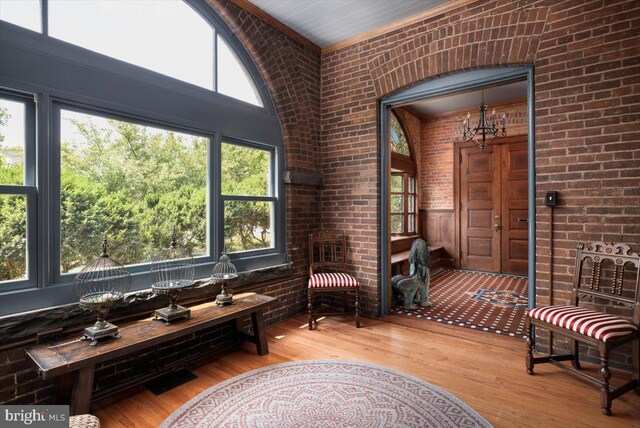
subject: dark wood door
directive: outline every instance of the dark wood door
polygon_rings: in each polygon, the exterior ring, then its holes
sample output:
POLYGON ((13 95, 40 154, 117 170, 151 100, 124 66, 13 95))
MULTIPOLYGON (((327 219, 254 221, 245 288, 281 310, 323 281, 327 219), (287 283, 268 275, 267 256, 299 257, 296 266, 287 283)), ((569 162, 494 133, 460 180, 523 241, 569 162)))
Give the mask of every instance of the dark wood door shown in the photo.
POLYGON ((499 271, 501 260, 499 231, 495 230, 494 221, 499 219, 501 209, 499 193, 500 187, 500 147, 490 146, 484 152, 474 146, 460 148, 460 200, 461 254, 460 267, 464 269, 471 269, 491 271, 499 271))
POLYGON ((502 222, 501 226, 502 244, 502 272, 509 273, 526 274, 528 263, 528 182, 527 145, 526 141, 505 144, 501 147, 502 191, 502 222))
POLYGON ((497 272, 526 274, 528 262, 528 199, 527 176, 527 150, 526 135, 504 143, 489 145, 484 152, 475 146, 463 147, 459 149, 459 172, 460 268, 497 272))

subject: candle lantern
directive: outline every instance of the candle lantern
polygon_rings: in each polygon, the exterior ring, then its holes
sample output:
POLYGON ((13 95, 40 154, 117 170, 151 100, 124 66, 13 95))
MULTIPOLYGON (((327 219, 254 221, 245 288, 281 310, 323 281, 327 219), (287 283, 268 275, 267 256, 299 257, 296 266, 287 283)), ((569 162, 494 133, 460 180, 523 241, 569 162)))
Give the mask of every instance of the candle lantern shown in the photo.
POLYGON ((175 230, 174 230, 170 247, 159 252, 152 260, 152 265, 151 270, 153 278, 152 290, 158 294, 166 294, 170 302, 168 306, 164 308, 156 310, 154 319, 160 319, 165 321, 165 325, 169 325, 174 320, 184 318, 189 318, 191 314, 190 309, 179 305, 176 303, 182 291, 194 285, 195 268, 195 264, 193 259, 186 250, 177 246, 175 230))
POLYGON ((226 287, 228 282, 238 277, 236 267, 232 264, 228 255, 223 251, 218 263, 214 266, 211 280, 216 283, 221 283, 221 293, 216 298, 216 303, 220 306, 228 305, 233 303, 233 295, 227 291, 226 287))
POLYGON ((92 339, 91 346, 96 346, 100 339, 108 337, 117 338, 121 337, 116 326, 104 320, 109 311, 121 301, 131 285, 131 278, 129 272, 120 264, 109 257, 107 240, 106 235, 102 245, 102 254, 94 262, 82 269, 73 282, 74 291, 79 298, 80 306, 95 312, 97 316, 97 322, 91 327, 85 328, 82 340, 92 339))

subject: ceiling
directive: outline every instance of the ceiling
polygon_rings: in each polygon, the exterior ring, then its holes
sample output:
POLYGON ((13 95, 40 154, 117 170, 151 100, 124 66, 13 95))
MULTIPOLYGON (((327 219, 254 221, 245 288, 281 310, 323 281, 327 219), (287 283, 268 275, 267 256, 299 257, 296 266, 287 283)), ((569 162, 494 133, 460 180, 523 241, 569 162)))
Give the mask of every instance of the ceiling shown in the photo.
POLYGON ((357 35, 416 14, 444 3, 448 0, 277 0, 248 0, 253 4, 319 46, 325 47, 357 35))
MULTIPOLYGON (((482 98, 482 89, 472 91, 423 100, 404 106, 418 116, 423 118, 447 112, 469 108, 474 110, 478 108, 482 98)), ((511 101, 527 98, 527 81, 519 81, 517 82, 509 83, 499 86, 495 86, 484 89, 484 99, 490 110, 492 105, 500 104, 511 101)))

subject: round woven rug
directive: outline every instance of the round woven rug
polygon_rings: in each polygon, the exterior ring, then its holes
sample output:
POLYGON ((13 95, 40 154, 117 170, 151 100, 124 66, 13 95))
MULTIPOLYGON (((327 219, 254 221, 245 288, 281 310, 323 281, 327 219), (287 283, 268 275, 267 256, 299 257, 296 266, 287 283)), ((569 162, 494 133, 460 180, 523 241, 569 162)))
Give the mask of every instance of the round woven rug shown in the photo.
POLYGON ((161 427, 275 427, 279 428, 310 427, 324 428, 333 427, 492 427, 489 423, 473 409, 451 394, 413 376, 385 367, 353 361, 331 360, 311 360, 273 365, 248 372, 216 385, 200 394, 185 404, 164 421, 161 427))

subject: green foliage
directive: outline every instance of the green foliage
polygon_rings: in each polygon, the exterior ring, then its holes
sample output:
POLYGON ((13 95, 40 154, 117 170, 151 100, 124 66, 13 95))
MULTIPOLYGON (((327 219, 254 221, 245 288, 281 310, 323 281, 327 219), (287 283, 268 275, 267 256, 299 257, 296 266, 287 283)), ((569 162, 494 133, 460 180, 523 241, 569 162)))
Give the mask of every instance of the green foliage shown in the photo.
MULTIPOLYGON (((61 151, 61 272, 75 272, 99 255, 101 239, 106 233, 110 243, 110 254, 124 264, 143 263, 160 250, 169 246, 174 226, 183 246, 194 256, 205 255, 207 250, 207 140, 113 120, 99 125, 88 118, 71 122, 77 131, 74 139, 64 136, 61 151)), ((222 189, 225 194, 268 195, 269 152, 224 143, 222 167, 222 189)), ((225 242, 229 252, 270 246, 270 202, 250 202, 228 201, 225 207, 225 242)), ((23 277, 25 273, 26 235, 25 198, 21 196, 0 196, 0 256, 4 262, 0 266, 0 280, 23 277)), ((23 176, 22 166, 9 164, 0 155, 0 179, 5 184, 23 176)))

